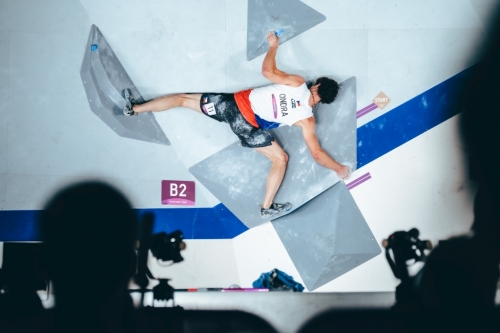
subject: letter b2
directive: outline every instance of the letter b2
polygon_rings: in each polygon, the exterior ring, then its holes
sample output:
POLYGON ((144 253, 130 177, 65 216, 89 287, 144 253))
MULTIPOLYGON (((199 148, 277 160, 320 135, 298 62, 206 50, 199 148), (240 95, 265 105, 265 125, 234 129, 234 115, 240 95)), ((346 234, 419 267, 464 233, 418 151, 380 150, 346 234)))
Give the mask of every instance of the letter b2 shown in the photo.
POLYGON ((162 204, 183 205, 195 205, 195 181, 183 181, 163 180, 161 188, 162 204))
POLYGON ((170 196, 174 197, 178 196, 178 185, 174 183, 171 183, 170 186, 170 196))

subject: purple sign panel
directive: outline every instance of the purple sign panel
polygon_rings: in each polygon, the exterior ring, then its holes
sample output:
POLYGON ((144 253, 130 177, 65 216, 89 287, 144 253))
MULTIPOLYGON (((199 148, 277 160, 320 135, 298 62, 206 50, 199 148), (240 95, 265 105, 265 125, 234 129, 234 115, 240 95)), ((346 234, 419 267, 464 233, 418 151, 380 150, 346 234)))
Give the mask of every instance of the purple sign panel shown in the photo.
POLYGON ((182 181, 162 180, 162 204, 169 205, 184 205, 191 206, 195 205, 195 181, 182 181))

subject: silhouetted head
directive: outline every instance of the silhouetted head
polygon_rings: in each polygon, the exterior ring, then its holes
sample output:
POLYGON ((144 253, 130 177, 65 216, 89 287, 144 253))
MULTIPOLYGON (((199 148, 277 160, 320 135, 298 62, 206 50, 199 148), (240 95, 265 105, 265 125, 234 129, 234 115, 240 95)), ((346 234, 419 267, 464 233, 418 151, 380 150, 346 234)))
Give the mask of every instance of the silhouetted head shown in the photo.
POLYGON ((128 200, 120 193, 108 185, 97 182, 87 182, 73 185, 57 193, 47 204, 42 214, 42 235, 46 246, 47 268, 51 279, 53 280, 57 299, 73 297, 77 303, 82 294, 89 293, 105 300, 118 286, 125 286, 134 271, 135 259, 134 242, 136 238, 137 219, 128 200), (74 295, 67 294, 74 290, 74 295))
POLYGON ((330 104, 334 101, 338 94, 339 89, 339 85, 335 80, 325 77, 319 77, 313 85, 309 87, 316 103, 319 102, 326 104, 330 104))
POLYGON ((500 132, 497 127, 500 122, 500 113, 498 109, 498 99, 500 95, 500 87, 498 80, 500 73, 500 19, 498 7, 497 11, 496 20, 492 20, 488 30, 488 41, 480 57, 481 61, 471 69, 471 74, 467 81, 460 103, 461 111, 461 129, 467 153, 472 156, 471 161, 477 164, 473 167, 477 172, 477 177, 481 188, 476 199, 474 230, 482 235, 490 237, 494 234, 500 240, 499 228, 500 222, 500 177, 498 177, 498 170, 500 163, 499 155, 496 151, 500 145, 500 132))

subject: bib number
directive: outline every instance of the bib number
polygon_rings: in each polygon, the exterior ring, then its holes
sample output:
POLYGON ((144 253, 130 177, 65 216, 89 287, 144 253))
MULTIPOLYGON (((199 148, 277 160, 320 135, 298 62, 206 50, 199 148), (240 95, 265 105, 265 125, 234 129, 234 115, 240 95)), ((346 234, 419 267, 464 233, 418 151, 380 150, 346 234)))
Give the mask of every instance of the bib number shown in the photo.
POLYGON ((209 103, 204 105, 203 106, 203 107, 208 115, 213 116, 211 115, 216 115, 216 113, 214 103, 209 103))

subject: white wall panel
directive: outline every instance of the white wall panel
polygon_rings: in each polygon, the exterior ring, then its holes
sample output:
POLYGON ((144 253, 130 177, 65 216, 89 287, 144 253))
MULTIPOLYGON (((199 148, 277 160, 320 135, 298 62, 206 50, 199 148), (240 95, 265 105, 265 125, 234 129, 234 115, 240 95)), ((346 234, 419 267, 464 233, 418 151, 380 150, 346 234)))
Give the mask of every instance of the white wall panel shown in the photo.
POLYGON ((371 104, 374 97, 382 91, 392 100, 384 109, 378 109, 369 113, 358 120, 358 127, 389 111, 451 77, 476 63, 474 54, 483 42, 485 36, 482 28, 466 29, 386 29, 380 30, 370 29, 368 33, 368 52, 369 56, 368 73, 368 92, 367 97, 358 108, 371 104))
POLYGON ((197 34, 202 31, 223 31, 225 28, 225 17, 224 0, 212 0, 208 1, 190 0, 177 1, 175 0, 147 0, 143 1, 129 0, 123 0, 119 1, 115 0, 108 1, 90 0, 79 0, 88 13, 93 23, 99 26, 105 31, 107 29, 126 32, 135 31, 170 31, 174 30, 185 31, 189 31, 193 34, 197 34))
POLYGON ((268 272, 276 268, 292 276, 298 282, 303 283, 295 267, 275 230, 270 222, 249 230, 233 239, 233 243, 237 265, 241 283, 241 287, 248 288, 252 288, 252 283, 260 277, 261 273, 268 272))
POLYGON ((0 4, 0 30, 6 31, 25 32, 33 32, 45 34, 65 34, 86 33, 89 23, 89 17, 80 2, 76 0, 50 0, 42 1, 20 0, 2 0, 0 4))
MULTIPOLYGON (((155 258, 150 255, 148 265, 154 277, 159 278, 168 278, 173 280, 169 283, 177 289, 188 288, 216 288, 220 287, 227 288, 233 284, 240 284, 233 244, 231 240, 186 240, 186 249, 180 253, 185 260, 168 267, 161 267, 155 258)), ((155 284, 152 280, 151 284, 155 284)))

